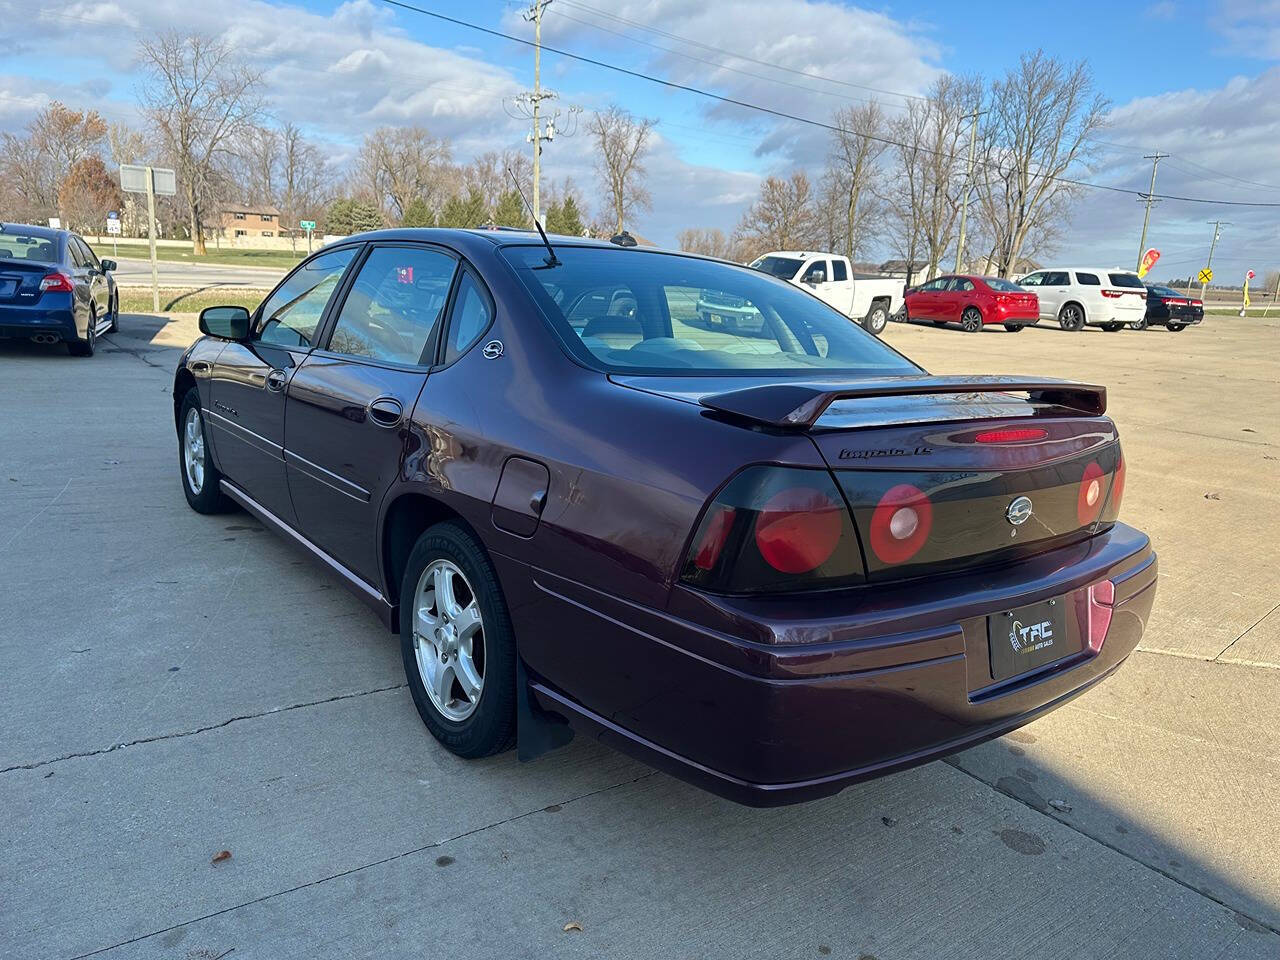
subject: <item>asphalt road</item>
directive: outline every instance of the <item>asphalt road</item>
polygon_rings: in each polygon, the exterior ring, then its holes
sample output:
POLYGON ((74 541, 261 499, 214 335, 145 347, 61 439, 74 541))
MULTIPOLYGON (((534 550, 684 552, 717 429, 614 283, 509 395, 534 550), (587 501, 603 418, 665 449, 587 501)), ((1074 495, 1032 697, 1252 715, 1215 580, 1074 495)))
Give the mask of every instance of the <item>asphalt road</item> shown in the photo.
MULTIPOLYGON (((253 289, 271 289, 285 273, 285 269, 248 266, 209 264, 159 260, 157 264, 158 286, 170 288, 192 288, 237 287, 253 289)), ((124 287, 149 287, 151 283, 150 260, 119 258, 117 270, 113 274, 118 284, 124 287)))
POLYGON ((1065 708, 986 746, 806 805, 757 812, 717 800, 585 740, 524 766, 511 754, 471 764, 450 756, 424 732, 403 683, 397 643, 342 586, 242 513, 203 518, 186 508, 179 484, 169 385, 177 352, 193 325, 128 316, 89 361, 27 343, 0 342, 0 730, 0 958, 379 958, 423 957, 854 958, 1280 958, 1280 584, 1275 572, 1280 529, 1280 321, 1221 320, 1181 333, 963 333, 892 325, 887 339, 936 371, 1063 374, 1108 384, 1129 461, 1124 516, 1151 533, 1161 553, 1162 586, 1144 645, 1115 677, 1065 708))

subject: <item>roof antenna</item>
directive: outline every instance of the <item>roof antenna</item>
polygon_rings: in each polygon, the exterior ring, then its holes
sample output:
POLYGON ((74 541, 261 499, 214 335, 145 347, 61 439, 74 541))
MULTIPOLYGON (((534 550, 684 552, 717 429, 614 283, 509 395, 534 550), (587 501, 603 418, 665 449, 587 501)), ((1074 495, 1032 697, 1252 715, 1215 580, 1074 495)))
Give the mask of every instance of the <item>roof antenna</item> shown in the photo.
POLYGON ((562 263, 557 257, 542 226, 535 215, 531 205, 521 189, 518 181, 509 167, 507 167, 507 172, 512 181, 516 191, 524 203, 537 230, 548 252, 548 256, 544 260, 545 267, 556 267, 562 263))

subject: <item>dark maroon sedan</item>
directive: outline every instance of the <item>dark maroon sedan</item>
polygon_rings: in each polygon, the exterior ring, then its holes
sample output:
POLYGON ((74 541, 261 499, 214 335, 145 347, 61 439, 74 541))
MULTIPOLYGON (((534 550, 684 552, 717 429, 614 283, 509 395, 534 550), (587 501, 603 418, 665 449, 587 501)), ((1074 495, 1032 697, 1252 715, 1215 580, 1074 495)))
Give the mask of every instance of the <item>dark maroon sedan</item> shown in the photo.
POLYGON ((1117 521, 1125 467, 1102 387, 1030 378, 933 377, 811 295, 754 270, 706 259, 618 245, 500 232, 401 230, 364 234, 325 248, 295 269, 255 312, 215 307, 201 314, 202 337, 181 358, 173 388, 181 470, 187 501, 201 513, 238 503, 342 577, 399 634, 410 690, 426 727, 452 752, 475 758, 517 745, 530 758, 581 731, 726 797, 761 806, 815 797, 1003 734, 1078 695, 1114 671, 1138 643, 1155 596, 1156 558, 1145 535, 1117 521), (700 318, 696 304, 710 295, 743 303, 744 319, 731 330, 700 318))

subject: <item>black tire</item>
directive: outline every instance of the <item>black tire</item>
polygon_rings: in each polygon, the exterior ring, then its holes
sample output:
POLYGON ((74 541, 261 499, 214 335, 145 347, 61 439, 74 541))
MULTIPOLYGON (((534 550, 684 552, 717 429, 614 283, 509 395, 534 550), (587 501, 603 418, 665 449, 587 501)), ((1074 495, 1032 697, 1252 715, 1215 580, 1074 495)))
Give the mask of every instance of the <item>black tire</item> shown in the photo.
POLYGON ((1026 324, 1020 324, 1006 323, 1002 325, 1008 332, 1015 333, 1022 331, 1026 324))
POLYGON ((1078 304, 1068 303, 1062 307, 1057 318, 1062 331, 1079 332, 1085 328, 1085 318, 1083 310, 1078 304))
POLYGON ((874 301, 867 314, 861 322, 861 326, 868 332, 875 336, 879 336, 887 325, 889 318, 888 307, 881 301, 874 301))
POLYGON ((1147 330, 1148 326, 1148 322, 1145 317, 1139 320, 1130 322, 1129 325, 1130 329, 1137 331, 1147 330))
POLYGON ((967 333, 981 333, 983 326, 983 321, 981 313, 977 308, 972 306, 964 309, 960 321, 962 330, 967 333))
POLYGON ((93 357, 95 350, 97 320, 95 311, 91 307, 88 323, 86 340, 68 340, 67 345, 69 355, 77 357, 93 357))
POLYGON ((119 316, 118 291, 111 296, 109 310, 110 324, 107 331, 109 333, 114 333, 118 332, 119 326, 119 316))
POLYGON ((402 659, 411 695, 424 725, 443 746, 460 757, 474 759, 500 753, 514 745, 516 730, 516 638, 497 576, 484 548, 469 530, 456 522, 445 522, 431 527, 420 536, 409 557, 400 588, 400 612, 402 659), (428 694, 418 664, 415 631, 415 600, 420 576, 436 560, 447 560, 460 570, 472 592, 482 617, 483 655, 483 684, 471 715, 457 722, 439 711, 428 694))
POLYGON ((1171 324, 1167 324, 1167 329, 1171 332, 1179 332, 1186 328, 1181 324, 1171 324))
POLYGON ((178 459, 184 494, 190 507, 197 512, 206 515, 226 512, 234 508, 234 504, 221 492, 220 481, 222 477, 208 454, 207 427, 204 421, 197 388, 191 387, 183 398, 178 421, 178 459), (199 423, 199 432, 203 442, 203 472, 199 490, 196 490, 187 468, 185 427, 192 409, 196 412, 199 423))
POLYGON ((1108 323, 1102 325, 1102 329, 1106 332, 1116 332, 1122 329, 1124 325, 1123 323, 1108 323))

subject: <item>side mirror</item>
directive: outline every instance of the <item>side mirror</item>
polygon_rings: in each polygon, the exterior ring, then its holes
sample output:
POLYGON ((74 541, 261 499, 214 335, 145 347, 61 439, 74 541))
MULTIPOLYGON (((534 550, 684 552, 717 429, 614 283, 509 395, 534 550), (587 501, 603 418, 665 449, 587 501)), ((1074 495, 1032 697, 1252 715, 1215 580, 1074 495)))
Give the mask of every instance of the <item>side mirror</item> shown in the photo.
POLYGON ((814 267, 807 272, 803 282, 811 284, 823 283, 826 279, 825 269, 821 267, 814 267))
POLYGON ((116 261, 109 259, 101 259, 100 264, 101 268, 104 273, 113 272, 118 268, 116 261))
POLYGON ((227 340, 238 341, 246 340, 249 336, 250 314, 246 307, 238 306, 215 306, 203 309, 199 316, 199 328, 201 333, 227 340))

